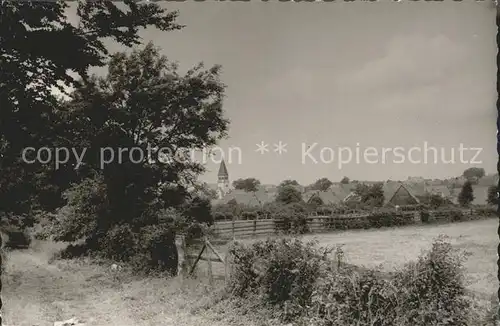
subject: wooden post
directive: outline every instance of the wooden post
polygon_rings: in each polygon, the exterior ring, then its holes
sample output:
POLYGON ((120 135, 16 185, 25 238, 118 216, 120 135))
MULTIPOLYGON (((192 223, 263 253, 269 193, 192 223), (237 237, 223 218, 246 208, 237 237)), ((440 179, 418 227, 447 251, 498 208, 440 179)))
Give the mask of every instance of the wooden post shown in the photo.
POLYGON ((228 286, 229 282, 229 270, 228 266, 229 262, 229 255, 227 252, 226 255, 224 258, 224 279, 226 287, 228 286))
POLYGON ((192 275, 198 262, 201 258, 203 253, 206 248, 206 245, 203 245, 202 249, 199 254, 197 258, 193 264, 192 266, 189 274, 192 275))
MULTIPOLYGON (((211 262, 212 255, 210 250, 207 250, 208 257, 207 258, 208 270, 209 284, 212 288, 213 284, 213 275, 212 264, 212 260, 211 262)), ((208 245, 208 241, 205 237, 205 246, 203 247, 207 247, 208 245)))
POLYGON ((257 225, 257 221, 255 218, 253 221, 253 235, 255 238, 256 234, 257 225))
POLYGON ((232 223, 232 233, 233 241, 235 241, 235 221, 233 216, 232 223))

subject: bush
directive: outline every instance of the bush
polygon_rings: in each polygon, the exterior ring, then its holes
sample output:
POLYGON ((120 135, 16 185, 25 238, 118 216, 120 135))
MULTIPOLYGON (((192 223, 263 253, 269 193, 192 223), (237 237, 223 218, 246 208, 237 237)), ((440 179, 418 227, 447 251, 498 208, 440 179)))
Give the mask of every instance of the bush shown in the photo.
POLYGON ((451 212, 450 210, 449 220, 453 222, 456 222, 464 220, 465 218, 464 214, 459 210, 452 210, 451 212))
POLYGON ((332 207, 328 206, 321 206, 316 208, 316 213, 319 215, 329 216, 333 214, 334 211, 332 207))
POLYGON ((29 248, 32 240, 30 235, 28 231, 11 227, 5 229, 2 235, 2 240, 4 248, 9 249, 25 249, 29 248))
POLYGON ((399 322, 405 325, 425 326, 430 325, 452 325, 456 326, 467 325, 469 308, 470 307, 465 295, 466 291, 464 280, 464 272, 462 266, 464 257, 453 250, 452 246, 442 238, 434 242, 430 252, 420 257, 417 262, 408 264, 403 270, 395 275, 394 282, 396 287, 402 289, 398 292, 400 303, 398 307, 399 315, 399 322))
POLYGON ((315 285, 315 293, 311 301, 313 309, 303 321, 303 325, 368 325, 387 326, 392 324, 396 316, 397 296, 395 290, 389 281, 380 277, 375 271, 346 270, 342 270, 332 271, 321 277, 315 285))
POLYGON ((475 209, 475 214, 476 214, 478 218, 485 217, 490 217, 497 216, 497 209, 496 209, 492 207, 479 207, 475 209))
POLYGON ((281 206, 279 210, 275 211, 273 217, 277 222, 278 230, 283 232, 286 234, 303 234, 308 232, 309 230, 307 222, 307 218, 309 217, 309 212, 305 204, 299 203, 294 203, 290 204, 281 206))
POLYGON ((414 223, 413 216, 409 215, 405 215, 393 212, 392 213, 388 212, 377 212, 370 214, 367 218, 371 227, 378 228, 383 227, 402 226, 414 223))
POLYGON ((265 308, 273 307, 273 315, 283 322, 292 322, 296 325, 332 326, 336 325, 385 326, 399 326, 406 325, 425 326, 452 325, 456 326, 477 325, 477 321, 466 295, 462 265, 463 257, 452 249, 451 245, 442 239, 435 241, 430 252, 423 255, 415 262, 408 264, 401 270, 392 274, 383 273, 354 266, 337 265, 327 257, 330 251, 315 247, 313 243, 304 243, 296 239, 281 239, 255 243, 247 247, 237 243, 228 251, 233 261, 233 267, 228 288, 234 296, 245 301, 251 300, 253 309, 260 307, 265 308))
POLYGON ((257 294, 264 305, 276 305, 282 308, 287 307, 286 315, 281 314, 282 320, 289 320, 305 313, 313 293, 313 286, 320 274, 322 265, 328 263, 327 256, 328 250, 316 248, 314 242, 304 243, 297 239, 274 240, 260 241, 248 247, 236 244, 230 249, 229 254, 233 262, 233 268, 228 287, 231 293, 241 297, 245 297, 257 294))
POLYGON ((241 216, 243 220, 253 220, 258 219, 258 215, 257 212, 251 211, 244 211, 241 216))
POLYGON ((429 223, 430 221, 430 215, 428 211, 426 210, 421 210, 419 214, 420 214, 420 218, 422 223, 429 223))

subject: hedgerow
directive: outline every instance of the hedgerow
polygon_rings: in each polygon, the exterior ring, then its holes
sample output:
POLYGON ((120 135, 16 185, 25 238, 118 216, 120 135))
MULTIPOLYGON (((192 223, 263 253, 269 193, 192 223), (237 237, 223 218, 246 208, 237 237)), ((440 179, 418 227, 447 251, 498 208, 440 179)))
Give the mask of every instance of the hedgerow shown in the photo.
POLYGON ((297 239, 284 239, 261 241, 248 246, 236 243, 229 251, 232 272, 226 289, 232 299, 240 300, 242 306, 246 306, 246 300, 251 300, 252 309, 263 309, 282 322, 292 322, 296 325, 311 326, 345 326, 349 325, 370 326, 401 326, 405 325, 426 326, 450 325, 459 326, 469 326, 478 325, 475 312, 467 295, 464 280, 463 255, 455 251, 445 239, 439 238, 434 242, 430 251, 421 255, 418 260, 391 274, 345 264, 338 264, 331 258, 332 248, 318 248, 314 242, 305 243, 297 239))

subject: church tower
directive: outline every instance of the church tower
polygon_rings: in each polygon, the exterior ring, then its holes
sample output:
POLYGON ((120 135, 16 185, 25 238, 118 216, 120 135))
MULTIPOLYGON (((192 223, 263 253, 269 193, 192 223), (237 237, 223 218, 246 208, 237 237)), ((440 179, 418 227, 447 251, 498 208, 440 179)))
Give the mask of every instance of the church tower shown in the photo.
POLYGON ((222 160, 220 166, 218 173, 217 194, 218 198, 221 199, 230 191, 230 187, 228 171, 227 170, 224 160, 222 160))

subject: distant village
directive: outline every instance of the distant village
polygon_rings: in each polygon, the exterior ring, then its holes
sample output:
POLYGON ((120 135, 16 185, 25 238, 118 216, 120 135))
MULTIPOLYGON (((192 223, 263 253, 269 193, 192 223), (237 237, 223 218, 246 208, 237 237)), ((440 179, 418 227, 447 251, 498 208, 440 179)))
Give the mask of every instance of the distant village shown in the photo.
MULTIPOLYGON (((467 181, 471 181, 474 198, 471 205, 486 205, 489 187, 498 185, 498 174, 486 174, 477 176, 460 176, 448 179, 427 179, 420 177, 411 177, 406 180, 365 181, 349 180, 347 176, 340 181, 331 180, 327 189, 311 189, 315 187, 295 184, 294 186, 302 195, 303 201, 307 203, 317 198, 325 205, 337 205, 353 203, 360 199, 355 192, 355 188, 360 184, 372 185, 378 183, 383 183, 384 205, 419 204, 422 198, 429 195, 438 195, 451 203, 458 204, 458 196, 463 186, 467 181)), ((226 204, 235 201, 239 204, 246 206, 260 206, 264 204, 274 202, 278 194, 278 185, 258 185, 255 190, 250 192, 242 189, 235 189, 224 161, 222 161, 219 168, 217 184, 207 184, 214 193, 212 205, 226 204)), ((471 168, 478 170, 483 170, 479 168, 471 168)))

